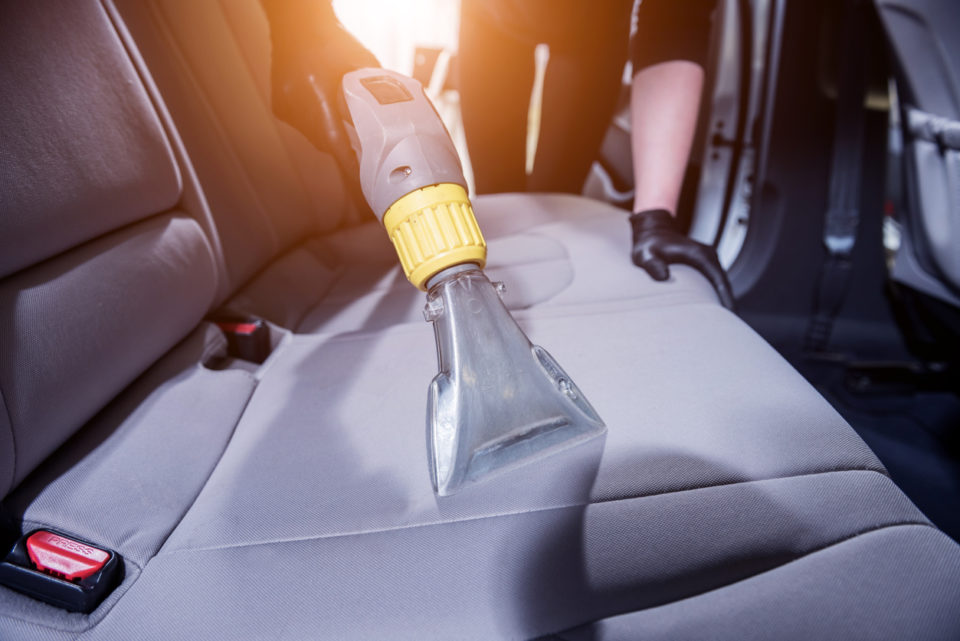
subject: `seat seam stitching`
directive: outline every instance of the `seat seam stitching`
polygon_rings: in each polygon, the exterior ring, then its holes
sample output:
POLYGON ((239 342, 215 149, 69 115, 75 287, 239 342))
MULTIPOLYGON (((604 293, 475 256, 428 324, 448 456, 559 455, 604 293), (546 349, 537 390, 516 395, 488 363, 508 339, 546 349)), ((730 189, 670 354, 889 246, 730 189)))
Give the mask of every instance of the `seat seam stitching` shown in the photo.
POLYGON ((476 522, 496 518, 505 518, 529 514, 539 514, 574 508, 662 496, 715 488, 825 475, 855 472, 871 472, 889 480, 887 476, 877 470, 868 468, 850 468, 818 471, 781 477, 774 477, 708 485, 643 495, 636 495, 591 501, 583 503, 574 503, 524 510, 515 510, 449 520, 427 522, 396 526, 308 536, 281 538, 252 542, 244 542, 225 545, 174 549, 165 551, 159 550, 156 557, 191 552, 207 552, 221 550, 251 548, 260 546, 290 543, 299 543, 387 533, 453 524, 476 522))
MULTIPOLYGON (((538 307, 543 303, 537 303, 537 307, 516 308, 511 311, 517 321, 537 321, 576 318, 586 316, 608 315, 611 311, 630 313, 661 310, 665 308, 672 308, 701 305, 713 309, 724 309, 717 303, 694 300, 684 300, 685 293, 656 294, 660 300, 655 310, 645 305, 636 306, 630 305, 619 306, 620 302, 633 303, 633 300, 623 301, 618 300, 596 301, 597 305, 619 305, 615 310, 601 309, 583 309, 579 304, 556 304, 546 307, 538 307), (531 317, 527 312, 537 315, 531 317)), ((326 331, 297 334, 308 339, 321 337, 330 340, 371 340, 386 330, 396 330, 410 332, 421 326, 419 322, 412 320, 407 320, 374 330, 326 331)), ((644 302, 650 302, 645 297, 644 302)))
POLYGON ((229 448, 236 435, 237 430, 250 403, 255 394, 259 382, 255 377, 251 377, 253 380, 253 385, 247 398, 237 414, 237 418, 233 425, 230 436, 225 442, 216 463, 212 467, 210 472, 197 491, 190 503, 172 526, 167 534, 158 545, 157 550, 152 557, 148 558, 144 566, 148 565, 151 559, 155 558, 160 555, 163 547, 179 526, 190 512, 216 472, 225 454, 229 448))
MULTIPOLYGON (((944 533, 931 523, 908 521, 904 521, 882 525, 861 531, 808 551, 784 563, 720 586, 685 596, 679 599, 652 606, 611 615, 595 621, 591 621, 572 626, 558 633, 547 633, 556 636, 563 633, 601 620, 638 612, 642 612, 670 605, 729 587, 779 569, 801 560, 810 555, 844 543, 858 537, 887 529, 893 529, 901 527, 913 527, 917 526, 931 529, 942 534, 944 533)), ((9 619, 42 627, 47 629, 65 632, 76 632, 82 635, 87 633, 96 626, 100 624, 121 600, 122 595, 99 620, 82 629, 72 630, 45 623, 23 618, 15 615, 2 615, 9 619)), ((226 548, 215 548, 184 550, 178 551, 211 551, 219 549, 228 549, 231 545, 226 548)), ((149 562, 142 567, 137 566, 140 570, 138 577, 143 574, 149 562)), ((167 552, 164 556, 171 555, 167 552)))

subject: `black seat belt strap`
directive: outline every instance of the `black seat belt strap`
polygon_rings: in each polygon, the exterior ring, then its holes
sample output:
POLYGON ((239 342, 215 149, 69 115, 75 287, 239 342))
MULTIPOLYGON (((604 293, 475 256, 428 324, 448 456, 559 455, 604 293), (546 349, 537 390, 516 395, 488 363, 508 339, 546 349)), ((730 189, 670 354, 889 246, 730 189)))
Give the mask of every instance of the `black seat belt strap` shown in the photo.
POLYGON ((827 256, 821 269, 813 311, 804 341, 804 351, 822 352, 828 345, 835 319, 846 295, 852 270, 852 252, 855 244, 860 215, 861 162, 864 133, 863 107, 866 88, 865 40, 863 33, 865 18, 862 0, 845 0, 837 54, 840 59, 837 87, 836 119, 831 161, 828 199, 823 238, 827 256))

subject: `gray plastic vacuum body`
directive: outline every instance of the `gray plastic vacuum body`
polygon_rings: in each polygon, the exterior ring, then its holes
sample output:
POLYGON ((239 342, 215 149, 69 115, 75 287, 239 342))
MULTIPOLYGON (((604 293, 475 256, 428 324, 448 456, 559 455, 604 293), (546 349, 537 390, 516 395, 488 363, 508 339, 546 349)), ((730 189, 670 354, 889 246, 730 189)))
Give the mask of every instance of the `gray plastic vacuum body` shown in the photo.
POLYGON ((359 159, 361 188, 370 207, 380 220, 391 205, 405 195, 422 187, 443 183, 452 183, 467 187, 458 154, 445 127, 419 82, 397 73, 379 69, 362 69, 344 75, 343 95, 353 126, 347 127, 359 159))

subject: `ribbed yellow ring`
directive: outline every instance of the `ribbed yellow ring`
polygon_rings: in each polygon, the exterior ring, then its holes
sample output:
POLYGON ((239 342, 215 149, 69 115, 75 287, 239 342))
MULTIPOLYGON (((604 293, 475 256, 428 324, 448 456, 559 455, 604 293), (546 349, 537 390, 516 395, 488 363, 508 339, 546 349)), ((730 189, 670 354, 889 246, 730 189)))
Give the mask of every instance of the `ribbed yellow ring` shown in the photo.
POLYGON ((459 264, 474 263, 483 268, 486 258, 486 247, 466 191, 459 184, 443 183, 418 189, 398 199, 384 214, 383 223, 396 250, 407 278, 419 289, 424 290, 429 279, 440 271, 459 264))

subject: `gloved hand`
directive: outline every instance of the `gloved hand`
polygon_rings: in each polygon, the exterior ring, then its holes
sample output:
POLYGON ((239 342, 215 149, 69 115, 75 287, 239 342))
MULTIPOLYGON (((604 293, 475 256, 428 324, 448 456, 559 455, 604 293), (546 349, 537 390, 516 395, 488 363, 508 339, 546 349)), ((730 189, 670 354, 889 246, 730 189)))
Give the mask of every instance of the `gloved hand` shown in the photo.
POLYGON ((713 285, 723 306, 732 310, 734 306, 732 288, 713 248, 691 239, 677 230, 673 216, 667 210, 656 209, 631 214, 630 219, 633 235, 632 259, 634 264, 644 269, 654 280, 663 281, 669 278, 669 264, 682 264, 690 266, 701 272, 713 285))
POLYGON ((338 106, 340 82, 345 74, 356 69, 380 66, 375 56, 359 43, 341 24, 334 13, 329 0, 260 0, 270 23, 272 53, 271 76, 271 91, 272 107, 275 115, 301 132, 317 148, 333 155, 339 166, 348 190, 355 203, 363 209, 368 209, 359 187, 359 169, 355 153, 351 147, 338 106))

